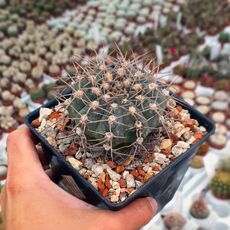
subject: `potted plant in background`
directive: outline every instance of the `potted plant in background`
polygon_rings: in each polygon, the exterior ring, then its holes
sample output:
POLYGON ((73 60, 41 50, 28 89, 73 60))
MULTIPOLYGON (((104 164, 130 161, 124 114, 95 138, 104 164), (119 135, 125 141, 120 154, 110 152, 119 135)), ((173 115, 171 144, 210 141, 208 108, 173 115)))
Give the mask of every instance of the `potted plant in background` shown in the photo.
POLYGON ((81 190, 86 201, 95 205, 101 205, 113 210, 117 210, 125 206, 137 197, 151 196, 158 200, 159 211, 173 196, 190 164, 191 160, 201 143, 207 139, 214 129, 214 125, 206 118, 186 103, 170 94, 168 85, 156 77, 158 66, 151 70, 146 66, 139 67, 143 61, 139 56, 134 59, 127 59, 120 53, 116 59, 108 56, 102 58, 96 57, 83 66, 76 64, 76 74, 67 84, 68 88, 53 101, 28 115, 25 122, 42 143, 45 152, 53 164, 60 167, 60 174, 70 174, 81 190))
POLYGON ((230 42, 230 33, 226 32, 222 32, 222 34, 221 32, 218 38, 218 39, 222 46, 222 48, 224 44, 228 42, 230 42))

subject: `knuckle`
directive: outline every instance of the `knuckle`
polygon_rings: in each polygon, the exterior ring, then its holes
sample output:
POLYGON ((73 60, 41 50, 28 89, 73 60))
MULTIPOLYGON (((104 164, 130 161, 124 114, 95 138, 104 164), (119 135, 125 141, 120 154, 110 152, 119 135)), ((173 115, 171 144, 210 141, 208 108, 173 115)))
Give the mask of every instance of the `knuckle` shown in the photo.
POLYGON ((148 201, 145 197, 144 199, 139 201, 140 202, 139 204, 140 208, 139 211, 142 217, 142 221, 146 224, 148 223, 153 216, 153 210, 149 200, 148 201))

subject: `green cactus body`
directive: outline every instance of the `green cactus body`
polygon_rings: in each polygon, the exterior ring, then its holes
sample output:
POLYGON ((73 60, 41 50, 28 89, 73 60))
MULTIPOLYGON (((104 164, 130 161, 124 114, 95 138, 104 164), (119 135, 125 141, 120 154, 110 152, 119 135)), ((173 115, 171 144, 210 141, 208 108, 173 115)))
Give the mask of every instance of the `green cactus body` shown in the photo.
POLYGON ((8 35, 13 36, 17 36, 18 34, 18 29, 16 25, 10 25, 12 26, 8 27, 7 31, 8 35))
POLYGON ((120 153, 123 154, 132 148, 137 149, 146 137, 160 126, 169 96, 165 85, 155 77, 153 73, 149 73, 139 68, 134 64, 122 58, 114 59, 111 62, 111 57, 105 61, 95 60, 82 71, 78 71, 71 85, 72 91, 69 104, 67 104, 69 116, 73 120, 80 135, 83 140, 87 141, 86 145, 93 146, 102 150, 108 151, 112 154, 120 153))
POLYGON ((226 199, 230 199, 230 172, 222 171, 218 171, 215 175, 211 180, 210 185, 211 190, 215 197, 216 196, 217 198, 226 199))
POLYGON ((229 42, 230 40, 230 33, 228 33, 222 32, 224 33, 220 33, 218 40, 223 43, 229 42))
POLYGON ((42 99, 46 98, 45 97, 45 91, 43 89, 39 89, 39 90, 31 92, 30 95, 32 100, 35 101, 42 99))
POLYGON ((198 78, 200 74, 200 70, 198 69, 196 69, 188 68, 186 72, 186 77, 190 79, 197 79, 198 78))

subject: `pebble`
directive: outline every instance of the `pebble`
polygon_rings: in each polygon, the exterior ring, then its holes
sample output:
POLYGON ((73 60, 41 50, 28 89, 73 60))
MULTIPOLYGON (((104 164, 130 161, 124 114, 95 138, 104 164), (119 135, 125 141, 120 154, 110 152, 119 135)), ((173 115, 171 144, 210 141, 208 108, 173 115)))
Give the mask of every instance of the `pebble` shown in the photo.
POLYGON ((120 186, 118 182, 112 182, 112 188, 115 189, 115 190, 120 188, 120 186))
POLYGON ((176 136, 179 138, 185 133, 189 131, 191 129, 187 127, 185 128, 183 128, 176 133, 176 136))
POLYGON ((135 188, 135 181, 133 175, 129 174, 126 176, 127 189, 128 188, 135 188))
POLYGON ((154 153, 155 161, 156 163, 163 164, 164 163, 166 159, 166 155, 165 155, 161 153, 154 153))
POLYGON ((149 165, 144 165, 143 170, 144 172, 148 172, 148 171, 150 167, 149 165))
POLYGON ((111 195, 110 200, 110 201, 114 203, 119 201, 119 196, 115 195, 111 195))
POLYGON ((107 167, 107 171, 112 181, 118 181, 121 177, 121 175, 112 170, 108 165, 107 167))
POLYGON ((46 139, 50 145, 55 146, 53 147, 57 147, 57 144, 55 138, 54 138, 50 136, 49 135, 46 139))
POLYGON ((71 157, 67 156, 66 159, 69 163, 70 161, 70 163, 74 168, 78 170, 78 171, 82 168, 83 164, 82 162, 78 160, 73 157, 71 157))
POLYGON ((99 179, 100 178, 104 184, 105 182, 106 175, 105 172, 104 172, 100 173, 99 179))
POLYGON ((47 118, 52 112, 52 109, 46 108, 41 108, 39 114, 39 121, 42 122, 42 120, 47 118))
POLYGON ((124 201, 126 198, 126 196, 122 196, 124 197, 121 197, 121 201, 124 201))
MULTIPOLYGON (((89 158, 86 158, 84 162, 84 166, 88 169, 93 171, 95 170, 95 167, 94 170, 93 169, 94 163, 95 163, 93 159, 89 158)), ((97 172, 96 175, 98 175, 97 172)))
POLYGON ((190 115, 187 110, 183 110, 180 112, 181 120, 184 121, 190 119, 190 115))
POLYGON ((91 167, 91 169, 98 178, 99 176, 103 171, 103 167, 102 166, 97 164, 93 164, 91 167))
POLYGON ((178 141, 177 144, 177 146, 185 149, 187 149, 191 146, 187 143, 182 141, 178 141))
POLYGON ((186 142, 189 144, 191 144, 196 140, 194 136, 190 136, 192 137, 186 142))
POLYGON ((125 179, 126 179, 126 178, 129 173, 128 171, 124 171, 122 174, 122 178, 125 179))
POLYGON ((84 168, 83 168, 79 170, 79 172, 81 175, 85 175, 85 174, 87 170, 84 168))
POLYGON ((180 147, 176 145, 175 146, 174 145, 172 149, 172 153, 174 156, 178 156, 183 153, 183 148, 180 147))
POLYGON ((134 187, 138 188, 143 185, 143 183, 137 180, 135 180, 135 182, 136 186, 134 187))
POLYGON ((186 141, 190 139, 192 136, 192 132, 188 130, 189 131, 187 131, 183 133, 183 137, 186 141))
POLYGON ((61 153, 62 151, 62 153, 68 148, 69 144, 67 144, 63 143, 59 145, 59 149, 61 153))
POLYGON ((172 144, 172 143, 171 139, 163 139, 160 144, 160 149, 163 150, 165 149, 166 150, 171 148, 172 144))

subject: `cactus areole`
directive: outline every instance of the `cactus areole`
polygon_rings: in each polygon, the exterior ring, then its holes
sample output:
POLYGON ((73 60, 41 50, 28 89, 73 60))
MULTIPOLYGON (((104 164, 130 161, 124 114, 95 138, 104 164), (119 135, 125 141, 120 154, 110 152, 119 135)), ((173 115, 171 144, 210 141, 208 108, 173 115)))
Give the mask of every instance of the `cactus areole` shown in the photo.
POLYGON ((115 160, 119 157, 132 154, 134 155, 145 151, 144 142, 146 137, 160 128, 165 118, 164 113, 167 103, 170 99, 168 87, 156 76, 157 68, 151 71, 143 67, 138 67, 138 59, 132 60, 126 60, 122 55, 116 58, 112 58, 108 56, 100 59, 98 58, 91 61, 84 66, 77 66, 75 77, 71 77, 71 81, 70 85, 72 92, 68 100, 64 103, 74 126, 73 130, 76 132, 76 136, 80 141, 81 147, 90 152, 100 152, 108 154, 115 160))

